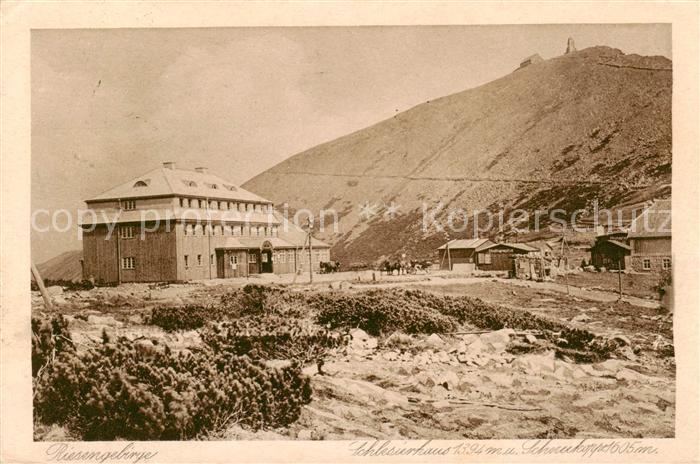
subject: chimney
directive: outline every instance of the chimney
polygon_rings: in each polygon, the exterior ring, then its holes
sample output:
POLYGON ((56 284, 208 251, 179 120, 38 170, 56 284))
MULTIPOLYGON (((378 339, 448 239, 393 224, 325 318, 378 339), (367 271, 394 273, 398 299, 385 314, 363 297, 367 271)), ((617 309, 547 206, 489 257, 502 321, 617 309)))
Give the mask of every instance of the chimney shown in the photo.
POLYGON ((208 172, 208 168, 206 167, 197 167, 196 166, 195 171, 202 174, 207 174, 208 172))
POLYGON ((175 162, 169 161, 167 162, 163 162, 163 168, 173 170, 175 169, 175 162))

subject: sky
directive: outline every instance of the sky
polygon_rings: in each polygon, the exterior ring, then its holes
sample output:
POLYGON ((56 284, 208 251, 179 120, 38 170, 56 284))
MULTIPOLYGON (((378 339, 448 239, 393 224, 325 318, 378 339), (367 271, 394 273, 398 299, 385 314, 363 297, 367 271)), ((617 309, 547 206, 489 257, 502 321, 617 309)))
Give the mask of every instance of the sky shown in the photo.
MULTIPOLYGON (((298 152, 373 124, 426 101, 481 85, 512 72, 525 57, 537 52, 546 59, 564 54, 568 37, 574 38, 577 49, 607 44, 626 53, 672 57, 670 25, 589 25, 349 27, 33 30, 31 39, 32 109, 32 210, 49 210, 35 216, 35 225, 44 230, 57 210, 64 209, 74 213, 85 206, 83 201, 171 160, 186 169, 203 166, 238 185, 298 152)), ((64 214, 58 214, 55 228, 42 232, 32 229, 32 257, 37 264, 66 251, 81 248, 75 223, 69 228, 64 214)))

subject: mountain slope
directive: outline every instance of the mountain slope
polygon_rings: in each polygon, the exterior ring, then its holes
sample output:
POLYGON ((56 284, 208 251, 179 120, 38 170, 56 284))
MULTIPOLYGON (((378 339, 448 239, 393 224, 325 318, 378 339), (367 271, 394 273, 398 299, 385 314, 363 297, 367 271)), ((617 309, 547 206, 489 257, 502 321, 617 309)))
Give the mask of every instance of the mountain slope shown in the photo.
POLYGON ((82 258, 82 250, 71 250, 63 253, 57 256, 37 265, 41 278, 45 280, 55 280, 78 281, 82 280, 82 268, 80 262, 82 258))
MULTIPOLYGON (((671 174, 671 61, 665 58, 628 55, 607 47, 594 47, 524 67, 483 86, 427 102, 370 127, 299 153, 245 183, 243 187, 281 204, 287 201, 292 209, 334 209, 340 217, 339 230, 321 232, 321 237, 335 244, 333 252, 341 261, 372 260, 401 252, 429 257, 446 236, 435 229, 422 230, 423 207, 430 211, 441 201, 447 210, 461 207, 469 212, 504 204, 506 208, 522 207, 529 209, 560 207, 568 210, 589 207, 595 197, 607 206, 668 194, 671 174), (399 209, 398 217, 362 216, 359 204, 376 204, 380 214, 393 202, 399 209)), ((472 231, 450 232, 453 237, 469 236, 472 231)), ((446 213, 437 214, 444 226, 446 213)))

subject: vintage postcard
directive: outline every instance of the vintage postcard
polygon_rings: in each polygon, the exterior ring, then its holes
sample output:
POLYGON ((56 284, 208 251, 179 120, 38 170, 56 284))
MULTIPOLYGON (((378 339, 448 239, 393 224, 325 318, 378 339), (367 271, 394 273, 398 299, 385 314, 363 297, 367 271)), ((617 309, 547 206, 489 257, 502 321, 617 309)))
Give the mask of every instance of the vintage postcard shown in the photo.
POLYGON ((697 326, 698 4, 686 3, 565 5, 553 4, 241 4, 30 4, 3 3, 2 462, 350 462, 575 461, 694 462, 698 459, 697 326))

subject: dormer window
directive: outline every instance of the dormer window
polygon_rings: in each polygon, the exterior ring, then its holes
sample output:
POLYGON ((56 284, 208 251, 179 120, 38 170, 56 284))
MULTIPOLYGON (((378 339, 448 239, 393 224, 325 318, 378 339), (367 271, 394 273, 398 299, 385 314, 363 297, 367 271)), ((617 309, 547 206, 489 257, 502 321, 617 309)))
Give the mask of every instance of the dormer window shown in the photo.
POLYGON ((135 181, 134 188, 148 187, 148 181, 140 180, 136 182, 135 181))
POLYGON ((186 186, 191 187, 197 187, 197 186, 196 182, 190 180, 184 179, 182 179, 182 181, 186 186))
POLYGON ((223 184, 224 188, 225 188, 231 191, 235 191, 238 189, 235 186, 226 184, 223 184))

